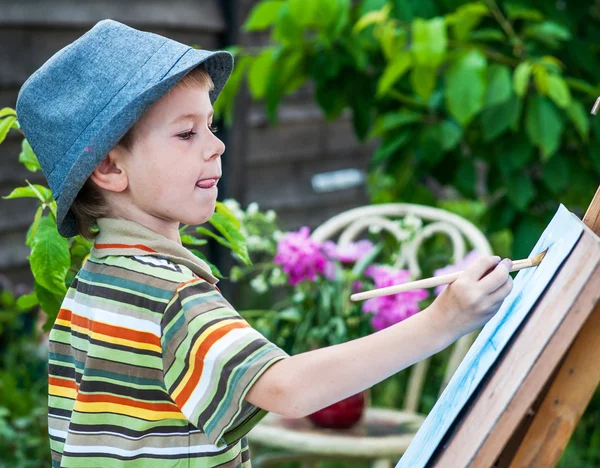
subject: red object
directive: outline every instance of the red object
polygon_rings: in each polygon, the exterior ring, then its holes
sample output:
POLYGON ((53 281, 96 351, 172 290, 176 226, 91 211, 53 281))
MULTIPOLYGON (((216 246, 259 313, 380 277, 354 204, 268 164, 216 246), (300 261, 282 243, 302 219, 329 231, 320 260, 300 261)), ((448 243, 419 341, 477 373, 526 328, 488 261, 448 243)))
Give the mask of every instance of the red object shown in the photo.
POLYGON ((311 422, 317 426, 321 427, 339 429, 346 429, 351 427, 359 421, 363 413, 367 403, 367 391, 363 391, 315 412, 307 416, 311 422))

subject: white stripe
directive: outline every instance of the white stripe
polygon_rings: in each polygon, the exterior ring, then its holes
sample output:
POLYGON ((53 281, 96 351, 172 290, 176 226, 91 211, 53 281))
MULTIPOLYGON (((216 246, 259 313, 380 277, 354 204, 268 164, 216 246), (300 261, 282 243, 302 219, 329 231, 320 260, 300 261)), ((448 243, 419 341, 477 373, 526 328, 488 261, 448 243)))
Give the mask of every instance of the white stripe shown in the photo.
POLYGON ((200 431, 195 431, 166 433, 151 433, 136 437, 131 436, 121 433, 109 431, 81 431, 69 430, 70 433, 85 435, 101 435, 101 434, 114 436, 131 440, 140 440, 149 437, 179 436, 188 440, 190 435, 199 434, 203 433, 200 431))
POLYGON ((193 451, 197 451, 201 453, 219 452, 223 448, 218 448, 214 445, 202 445, 179 447, 144 447, 133 450, 127 450, 103 445, 95 446, 73 445, 65 443, 64 448, 64 452, 77 453, 103 453, 128 457, 139 455, 173 455, 188 454, 193 451))
POLYGON ((162 258, 158 258, 151 255, 145 255, 143 256, 137 255, 133 257, 135 258, 143 263, 156 265, 159 266, 166 266, 174 271, 178 271, 176 267, 169 260, 162 258))
POLYGON ((49 435, 57 437, 62 439, 65 440, 67 436, 67 432, 58 430, 50 427, 49 426, 48 431, 49 435))
POLYGON ((110 325, 133 330, 151 333, 160 338, 160 324, 155 323, 150 320, 146 320, 104 310, 98 307, 92 307, 77 301, 72 298, 66 297, 63 302, 62 307, 71 310, 73 314, 110 325))
POLYGON ((212 345, 203 361, 203 368, 200 380, 192 392, 188 400, 182 409, 182 413, 191 421, 192 414, 200 399, 204 397, 211 386, 215 385, 216 379, 213 383, 212 378, 214 369, 214 365, 221 353, 228 351, 230 347, 234 346, 236 348, 241 349, 256 336, 257 331, 250 327, 238 328, 231 330, 225 335, 212 345))

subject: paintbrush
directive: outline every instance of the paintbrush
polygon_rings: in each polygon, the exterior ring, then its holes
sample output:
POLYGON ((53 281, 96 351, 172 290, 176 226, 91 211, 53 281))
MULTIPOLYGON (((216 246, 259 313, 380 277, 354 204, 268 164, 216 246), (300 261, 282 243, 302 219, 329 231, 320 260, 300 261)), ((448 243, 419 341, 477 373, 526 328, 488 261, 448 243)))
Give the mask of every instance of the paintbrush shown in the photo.
MULTIPOLYGON (((353 294, 350 297, 352 301, 359 301, 376 297, 400 293, 416 289, 420 289, 436 287, 441 285, 453 283, 463 271, 458 271, 452 273, 391 286, 372 290, 365 291, 353 294)), ((539 265, 546 253, 548 249, 530 258, 513 261, 511 272, 533 267, 539 265)))

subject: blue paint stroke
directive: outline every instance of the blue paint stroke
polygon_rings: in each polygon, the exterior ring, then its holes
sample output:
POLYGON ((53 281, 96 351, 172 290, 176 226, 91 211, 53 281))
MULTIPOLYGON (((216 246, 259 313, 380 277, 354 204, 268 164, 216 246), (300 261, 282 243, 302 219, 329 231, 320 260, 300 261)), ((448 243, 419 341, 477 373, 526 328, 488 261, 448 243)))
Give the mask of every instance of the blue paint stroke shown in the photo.
POLYGON ((533 249, 529 258, 548 249, 544 258, 538 267, 521 270, 515 278, 512 291, 502 304, 499 310, 484 327, 471 347, 444 391, 418 431, 409 447, 395 468, 420 468, 426 465, 460 412, 494 363, 507 343, 551 281, 556 272, 576 244, 583 230, 581 221, 561 204, 554 216, 533 249))

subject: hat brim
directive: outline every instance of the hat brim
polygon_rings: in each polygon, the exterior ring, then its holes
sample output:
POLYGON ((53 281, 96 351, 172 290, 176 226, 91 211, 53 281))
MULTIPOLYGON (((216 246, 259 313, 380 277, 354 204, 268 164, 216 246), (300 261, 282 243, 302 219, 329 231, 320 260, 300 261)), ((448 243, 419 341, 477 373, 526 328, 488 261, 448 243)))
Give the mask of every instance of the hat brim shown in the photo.
POLYGON ((58 232, 64 237, 72 237, 78 234, 76 219, 74 213, 70 208, 75 198, 91 174, 110 151, 121 139, 150 106, 163 96, 179 81, 188 73, 203 63, 214 84, 213 90, 209 92, 210 102, 214 103, 225 85, 233 69, 233 56, 227 51, 217 51, 211 52, 189 48, 155 84, 149 86, 129 101, 111 118, 104 125, 94 140, 93 148, 87 152, 88 148, 78 156, 68 173, 60 190, 60 194, 56 197, 57 209, 56 219, 58 232))

